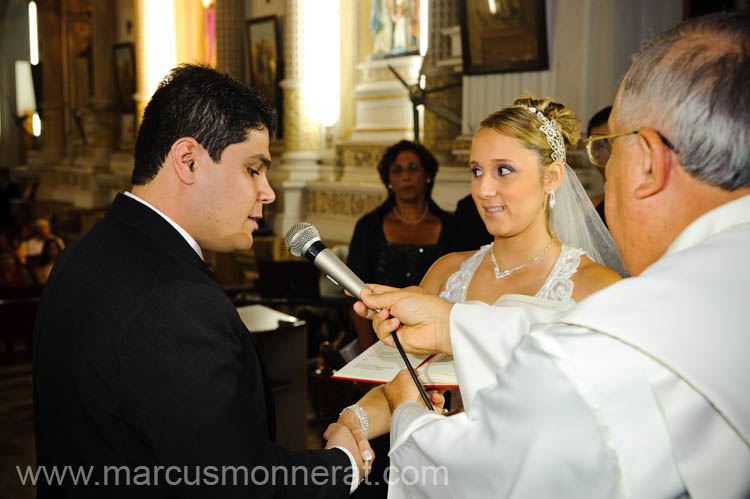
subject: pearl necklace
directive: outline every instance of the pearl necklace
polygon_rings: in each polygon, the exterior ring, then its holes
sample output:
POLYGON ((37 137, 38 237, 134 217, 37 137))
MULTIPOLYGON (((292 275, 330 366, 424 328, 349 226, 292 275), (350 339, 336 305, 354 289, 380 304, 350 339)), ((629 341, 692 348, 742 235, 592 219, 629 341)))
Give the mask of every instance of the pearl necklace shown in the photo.
POLYGON ((537 255, 531 260, 521 265, 500 272, 499 266, 494 253, 494 241, 490 249, 491 260, 492 260, 494 267, 495 278, 499 279, 503 278, 536 262, 543 257, 545 253, 549 250, 555 240, 552 238, 547 246, 537 255))
POLYGON ((402 218, 399 213, 396 204, 393 208, 394 213, 398 220, 405 224, 414 225, 418 224, 425 220, 428 214, 428 207, 429 206, 425 205, 425 209, 422 215, 418 220, 414 221, 409 221, 402 218))

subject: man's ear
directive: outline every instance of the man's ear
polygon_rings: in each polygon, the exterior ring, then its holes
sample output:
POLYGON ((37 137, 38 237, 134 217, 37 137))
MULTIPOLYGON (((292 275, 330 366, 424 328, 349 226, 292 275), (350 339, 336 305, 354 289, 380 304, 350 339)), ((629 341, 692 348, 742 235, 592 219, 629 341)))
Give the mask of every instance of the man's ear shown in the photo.
POLYGON ((195 139, 188 137, 184 137, 175 141, 170 149, 171 165, 177 176, 182 182, 189 185, 195 183, 195 166, 200 150, 200 146, 195 139))
POLYGON ((638 146, 642 155, 642 160, 635 170, 638 176, 634 192, 635 199, 643 199, 659 193, 666 187, 669 176, 674 165, 674 161, 671 150, 666 146, 656 131, 649 128, 642 128, 637 136, 638 146))
POLYGON ((565 169, 563 163, 559 161, 554 161, 544 169, 544 188, 545 192, 555 191, 561 184, 565 173, 565 169))

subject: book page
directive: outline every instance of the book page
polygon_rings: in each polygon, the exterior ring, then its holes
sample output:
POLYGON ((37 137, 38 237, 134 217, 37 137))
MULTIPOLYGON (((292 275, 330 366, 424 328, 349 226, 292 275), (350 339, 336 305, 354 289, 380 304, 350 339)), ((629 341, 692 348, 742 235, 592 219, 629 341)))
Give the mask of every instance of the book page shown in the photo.
MULTIPOLYGON (((389 347, 380 340, 334 374, 332 378, 381 384, 389 382, 402 370, 406 367, 397 349, 389 347)), ((457 386, 457 380, 451 356, 443 355, 434 356, 407 354, 410 363, 417 371, 421 382, 426 386, 457 386), (432 367, 433 359, 437 359, 436 366, 432 367)))
POLYGON ((426 386, 454 387, 458 386, 455 366, 452 356, 447 354, 437 354, 427 359, 417 370, 418 376, 421 382, 426 386))
MULTIPOLYGON (((382 341, 378 341, 333 375, 333 378, 376 383, 386 383, 392 380, 395 375, 406 367, 397 349, 385 345, 382 341)), ((406 354, 412 366, 416 368, 427 356, 406 354)))

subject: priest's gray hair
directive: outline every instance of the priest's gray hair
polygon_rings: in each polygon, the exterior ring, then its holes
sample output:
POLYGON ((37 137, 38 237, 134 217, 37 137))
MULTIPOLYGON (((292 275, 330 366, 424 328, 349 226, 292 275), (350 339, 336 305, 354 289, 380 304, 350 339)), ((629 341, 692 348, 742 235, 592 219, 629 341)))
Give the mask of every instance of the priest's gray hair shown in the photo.
POLYGON ((730 191, 750 185, 750 16, 746 13, 719 13, 691 19, 646 42, 633 57, 633 62, 625 77, 617 99, 615 121, 619 127, 637 129, 642 126, 655 128, 670 140, 678 151, 683 168, 698 179, 730 191))

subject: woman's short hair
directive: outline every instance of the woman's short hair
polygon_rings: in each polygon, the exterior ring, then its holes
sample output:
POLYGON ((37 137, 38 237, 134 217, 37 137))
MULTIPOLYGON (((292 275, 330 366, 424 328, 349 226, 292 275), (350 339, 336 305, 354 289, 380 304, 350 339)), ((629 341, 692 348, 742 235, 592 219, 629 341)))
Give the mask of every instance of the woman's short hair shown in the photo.
POLYGON ((405 140, 401 140, 387 149, 377 166, 378 171, 382 182, 387 188, 390 182, 389 179, 390 167, 395 161, 397 156, 402 152, 407 151, 412 151, 417 155, 424 170, 427 178, 433 181, 426 184, 425 195, 427 199, 431 199, 431 194, 434 184, 434 179, 437 173, 438 168, 438 164, 437 160, 431 152, 421 144, 405 140))

